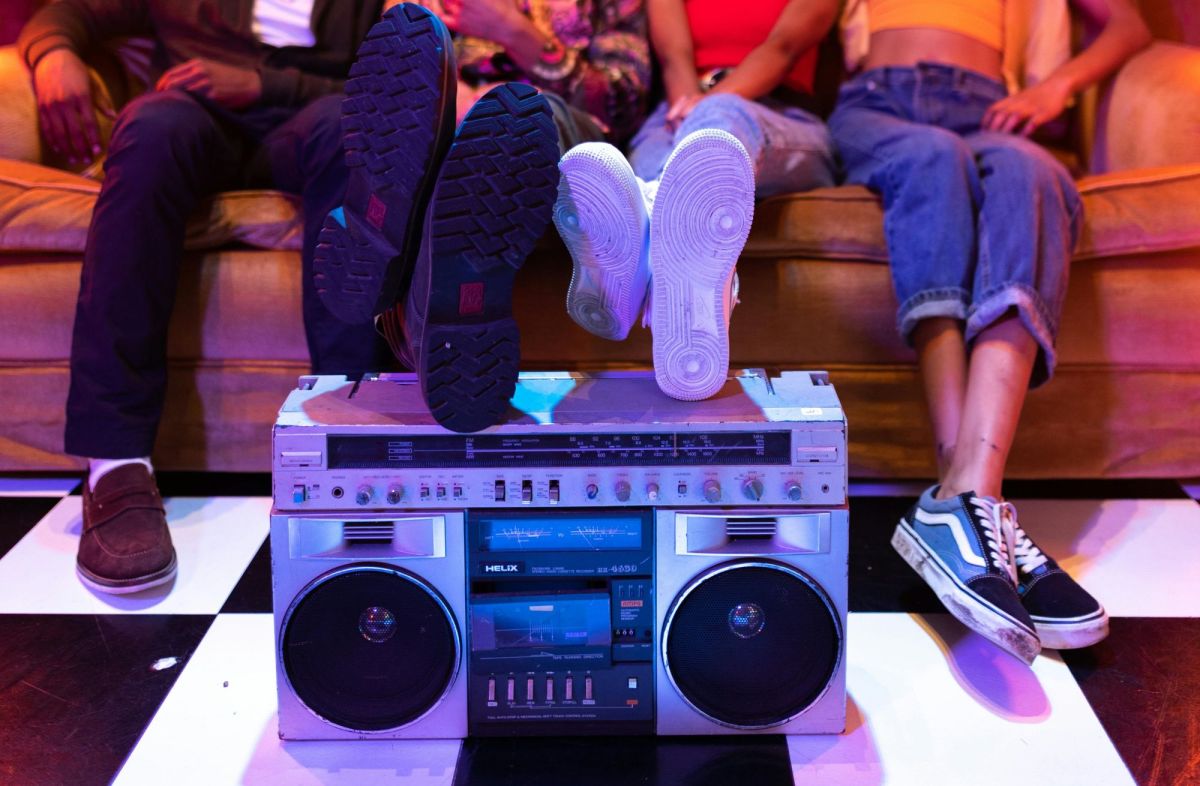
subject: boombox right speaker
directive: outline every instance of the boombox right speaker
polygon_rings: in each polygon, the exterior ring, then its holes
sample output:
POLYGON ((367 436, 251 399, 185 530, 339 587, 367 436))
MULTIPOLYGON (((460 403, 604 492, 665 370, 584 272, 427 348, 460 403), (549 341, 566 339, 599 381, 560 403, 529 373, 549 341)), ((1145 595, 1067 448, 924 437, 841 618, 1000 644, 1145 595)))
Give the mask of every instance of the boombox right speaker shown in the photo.
POLYGON ((845 635, 847 610, 848 514, 845 507, 727 515, 658 510, 656 600, 658 626, 657 727, 658 734, 718 734, 741 733, 798 734, 839 733, 845 728, 845 635))

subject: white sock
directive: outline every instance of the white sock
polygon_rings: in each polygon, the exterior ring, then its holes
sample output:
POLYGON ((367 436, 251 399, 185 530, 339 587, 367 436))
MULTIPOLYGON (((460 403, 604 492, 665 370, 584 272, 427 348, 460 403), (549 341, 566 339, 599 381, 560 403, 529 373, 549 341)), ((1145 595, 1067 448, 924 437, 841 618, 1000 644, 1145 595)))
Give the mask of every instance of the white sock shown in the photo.
POLYGON ((89 473, 88 482, 89 488, 94 490, 99 480, 107 473, 121 466, 136 463, 144 464, 149 472, 154 473, 149 457, 140 458, 106 459, 89 458, 89 473))

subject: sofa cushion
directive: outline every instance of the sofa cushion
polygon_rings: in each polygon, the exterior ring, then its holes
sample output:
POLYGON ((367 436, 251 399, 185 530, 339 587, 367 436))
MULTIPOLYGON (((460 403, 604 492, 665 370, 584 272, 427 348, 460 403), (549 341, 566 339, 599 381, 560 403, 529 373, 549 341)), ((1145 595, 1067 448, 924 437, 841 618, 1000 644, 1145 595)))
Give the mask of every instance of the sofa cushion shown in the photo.
MULTIPOLYGON (((1200 166, 1190 165, 1088 176, 1078 181, 1086 218, 1083 233, 1075 255, 1076 260, 1118 256, 1136 252, 1158 252, 1200 247, 1200 166)), ((745 257, 804 257, 888 261, 879 202, 871 192, 861 186, 845 186, 772 197, 758 206, 745 257)))
MULTIPOLYGON (((101 185, 94 180, 37 164, 0 159, 0 252, 83 253, 92 210, 101 185)), ((300 248, 302 232, 300 207, 297 197, 270 190, 227 191, 206 202, 189 223, 185 244, 188 249, 207 249, 238 243, 265 249, 296 250, 300 248)))

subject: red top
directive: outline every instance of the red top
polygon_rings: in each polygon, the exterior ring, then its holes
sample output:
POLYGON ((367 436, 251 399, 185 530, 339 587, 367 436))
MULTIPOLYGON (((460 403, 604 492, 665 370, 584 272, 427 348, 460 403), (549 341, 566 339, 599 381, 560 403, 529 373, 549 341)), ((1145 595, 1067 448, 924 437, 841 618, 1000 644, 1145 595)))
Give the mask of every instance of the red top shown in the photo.
MULTIPOLYGON (((732 3, 727 0, 684 0, 694 47, 695 66, 700 75, 711 69, 737 66, 750 51, 766 40, 788 0, 742 0, 732 3)), ((799 56, 784 81, 786 87, 812 94, 818 48, 814 46, 799 56)))

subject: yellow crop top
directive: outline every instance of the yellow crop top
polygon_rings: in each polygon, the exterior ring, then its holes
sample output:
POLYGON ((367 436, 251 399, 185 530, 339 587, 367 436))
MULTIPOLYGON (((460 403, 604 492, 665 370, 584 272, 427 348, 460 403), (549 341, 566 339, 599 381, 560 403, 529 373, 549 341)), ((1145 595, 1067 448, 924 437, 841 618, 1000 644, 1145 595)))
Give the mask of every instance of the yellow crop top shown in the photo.
POLYGON ((871 33, 882 30, 906 28, 936 28, 963 34, 979 41, 999 51, 1004 51, 1004 0, 868 0, 869 12, 869 28, 871 33))

